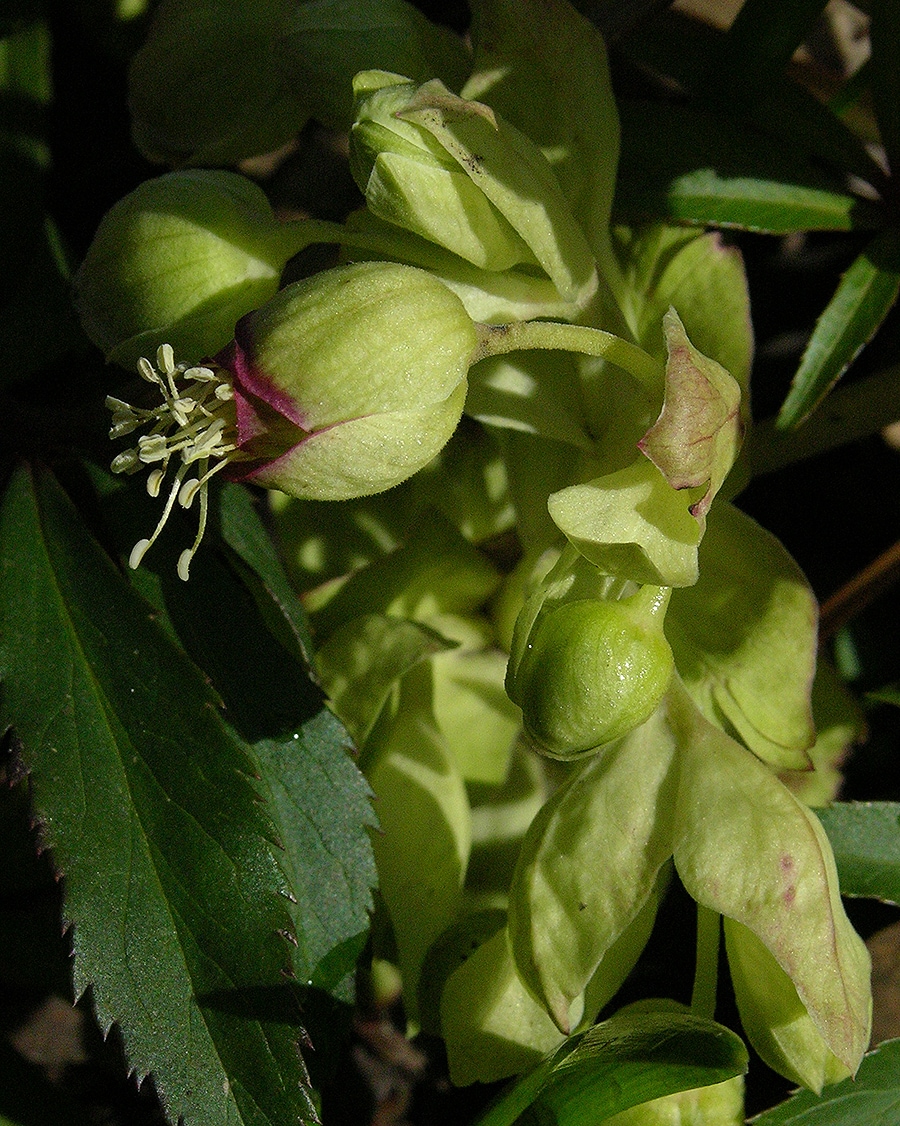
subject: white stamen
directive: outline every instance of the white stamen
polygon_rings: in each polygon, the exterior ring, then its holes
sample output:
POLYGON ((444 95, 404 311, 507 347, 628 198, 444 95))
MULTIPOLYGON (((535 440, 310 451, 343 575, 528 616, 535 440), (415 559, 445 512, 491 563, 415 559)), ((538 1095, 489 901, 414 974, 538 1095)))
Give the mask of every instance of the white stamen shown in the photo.
POLYGON ((200 488, 200 481, 195 478, 190 478, 184 482, 178 496, 178 502, 183 508, 188 509, 191 505, 193 500, 200 488))
POLYGON ((162 482, 164 480, 165 472, 163 469, 156 469, 151 471, 148 477, 146 485, 147 491, 150 496, 156 498, 159 494, 162 482))
POLYGON ((136 446, 117 455, 110 466, 115 473, 132 473, 147 465, 157 464, 148 475, 146 486, 151 497, 158 497, 170 462, 176 455, 180 463, 169 491, 159 523, 151 536, 138 542, 130 553, 129 566, 136 568, 159 536, 177 502, 187 510, 199 494, 200 500, 199 527, 192 547, 183 552, 178 563, 178 575, 187 580, 190 564, 204 535, 208 510, 208 482, 213 475, 243 453, 238 449, 232 387, 226 370, 200 365, 176 364, 173 349, 164 343, 156 352, 157 367, 144 357, 137 364, 140 377, 158 387, 163 402, 154 409, 137 408, 110 395, 106 400, 112 415, 111 437, 121 437, 143 425, 150 431, 139 436, 136 446), (191 465, 200 462, 198 475, 185 479, 191 465))
POLYGON ((167 458, 168 452, 166 440, 162 434, 141 435, 138 441, 138 457, 142 463, 147 464, 167 458))
POLYGON ((177 574, 182 581, 188 581, 189 577, 189 569, 194 553, 194 549, 185 549, 179 557, 177 568, 177 574))
POLYGON ((176 371, 173 348, 170 344, 164 343, 157 349, 157 360, 158 368, 168 376, 172 376, 176 371))
POLYGON ((113 473, 120 473, 133 471, 139 464, 138 454, 136 450, 131 449, 118 453, 111 464, 111 469, 113 473))
POLYGON ((135 544, 129 556, 129 567, 132 569, 137 569, 151 544, 151 539, 142 539, 135 544))
POLYGON ((141 357, 137 363, 137 369, 142 378, 151 383, 160 384, 160 377, 149 361, 145 357, 141 357))

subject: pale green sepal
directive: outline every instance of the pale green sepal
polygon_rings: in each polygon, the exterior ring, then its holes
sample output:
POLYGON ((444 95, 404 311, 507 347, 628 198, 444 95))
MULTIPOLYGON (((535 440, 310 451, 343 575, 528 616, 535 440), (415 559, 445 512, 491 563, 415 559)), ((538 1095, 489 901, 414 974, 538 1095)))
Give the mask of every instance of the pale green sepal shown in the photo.
POLYGON ((605 44, 597 29, 565 0, 481 0, 473 5, 474 70, 462 92, 463 97, 484 100, 539 146, 547 159, 613 290, 618 293, 615 264, 609 252, 609 223, 618 162, 619 118, 611 87, 605 44))
POLYGON ((471 833, 470 810, 465 787, 454 760, 438 730, 432 712, 427 669, 419 666, 405 676, 393 701, 389 701, 371 733, 365 751, 368 780, 373 790, 381 832, 372 835, 381 893, 394 929, 408 1017, 415 1022, 417 1010, 417 988, 422 962, 431 944, 457 917, 469 853, 471 833))
POLYGON ((396 153, 380 153, 365 188, 366 203, 374 214, 441 246, 481 269, 502 272, 532 257, 526 246, 473 182, 461 171, 429 166, 420 160, 396 153))
POLYGON ((171 344, 177 357, 202 357, 215 354, 230 342, 237 320, 275 295, 286 260, 303 245, 303 223, 280 225, 263 191, 252 181, 226 170, 190 169, 147 180, 113 206, 103 218, 74 281, 74 299, 85 331, 110 360, 132 370, 140 356, 154 356, 160 344, 171 344))
POLYGON ((428 624, 439 615, 467 615, 485 602, 501 583, 501 575, 477 548, 467 541, 441 512, 428 508, 400 547, 353 574, 312 618, 313 631, 320 637, 327 637, 341 624, 368 613, 381 613, 428 624))
POLYGON ((545 760, 536 755, 520 740, 514 745, 507 774, 502 783, 494 785, 469 783, 467 787, 472 808, 472 848, 465 889, 465 900, 468 905, 485 904, 507 908, 509 890, 521 842, 532 821, 548 797, 549 784, 544 767, 545 760))
POLYGON ((560 1045, 564 1037, 543 1008, 529 993, 516 971, 505 927, 482 945, 447 980, 441 1003, 441 1027, 446 1046, 451 1080, 458 1087, 477 1082, 491 1082, 529 1070, 538 1064, 543 1056, 560 1045))
POLYGON ((867 730, 866 716, 859 704, 833 666, 820 656, 817 662, 811 695, 816 734, 816 740, 808 753, 813 769, 779 772, 779 777, 805 805, 815 808, 827 806, 837 799, 843 780, 841 766, 852 746, 863 741, 867 730))
POLYGON ((438 633, 416 622, 377 614, 368 614, 351 620, 336 630, 316 653, 316 669, 332 708, 347 728, 358 747, 363 744, 383 707, 394 683, 417 663, 453 645, 438 633))
POLYGON ((340 501, 383 492, 406 480, 428 464, 452 436, 460 420, 465 402, 467 387, 463 379, 443 401, 408 410, 387 411, 350 419, 338 425, 326 426, 299 442, 284 455, 248 475, 253 483, 268 488, 273 487, 294 496, 324 501, 340 501))
POLYGON ((639 443, 639 448, 659 469, 675 490, 692 490, 704 487, 703 496, 691 502, 690 513, 702 521, 736 459, 743 436, 743 425, 740 415, 740 386, 720 364, 699 352, 691 343, 673 308, 663 316, 663 329, 667 351, 665 399, 660 417, 639 443))
POLYGON ((586 986, 584 994, 584 1011, 580 1024, 582 1028, 590 1026, 596 1019, 598 1014, 614 997, 637 962, 652 933, 660 903, 669 885, 673 868, 672 862, 668 862, 660 869, 649 896, 634 918, 604 954, 596 971, 586 986))
POLYGON ((833 851, 818 820, 759 759, 703 718, 677 679, 669 695, 669 711, 679 745, 680 774, 676 820, 675 865, 687 890, 699 903, 746 926, 762 942, 794 984, 801 1001, 828 1048, 853 1073, 868 1043, 871 1017, 870 962, 865 945, 853 929, 841 903, 833 851))
POLYGON ((791 1081, 820 1093, 823 1087, 840 1081, 851 1074, 851 1070, 834 1055, 813 1023, 791 980, 758 938, 742 924, 726 917, 724 927, 729 966, 742 1026, 753 1047, 768 1065, 791 1081))
POLYGON ((434 136, 521 237, 574 312, 585 307, 597 289, 598 281, 592 253, 543 154, 530 140, 483 104, 458 98, 435 80, 419 88, 408 109, 402 112, 403 119, 419 125, 434 136))
POLYGON ((372 214, 449 251, 477 267, 500 273, 523 261, 533 265, 536 261, 525 243, 476 183, 429 133, 401 116, 415 100, 416 86, 392 74, 372 71, 358 75, 354 82, 356 120, 351 131, 350 168, 372 214))
POLYGON ((612 945, 624 933, 653 893, 659 870, 672 854, 673 815, 677 784, 676 744, 662 706, 639 729, 593 758, 558 791, 537 815, 524 840, 511 890, 509 927, 516 964, 529 989, 542 1001, 560 1029, 567 1032, 582 1018, 584 992, 612 945))
POLYGON ((712 513, 699 551, 700 573, 696 585, 673 592, 667 619, 667 632, 682 679, 708 720, 724 716, 748 747, 776 770, 803 770, 809 767, 808 752, 815 739, 810 694, 816 665, 817 609, 813 592, 798 565, 774 536, 732 505, 721 501, 712 513))
POLYGON ((703 532, 701 524, 689 511, 690 497, 675 490, 648 459, 640 457, 626 468, 584 484, 570 486, 555 493, 548 499, 548 510, 555 524, 582 554, 604 573, 644 584, 678 587, 692 585, 698 578, 697 548, 703 532))

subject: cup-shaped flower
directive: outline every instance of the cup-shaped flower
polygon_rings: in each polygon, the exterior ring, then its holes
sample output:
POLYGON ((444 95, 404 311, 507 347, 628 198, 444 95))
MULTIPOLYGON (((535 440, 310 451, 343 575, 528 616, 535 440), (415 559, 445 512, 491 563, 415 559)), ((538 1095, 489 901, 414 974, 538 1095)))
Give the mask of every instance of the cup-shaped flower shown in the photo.
POLYGON ((118 455, 112 469, 128 473, 153 464, 147 489, 156 496, 171 460, 179 463, 161 522, 151 537, 137 544, 130 561, 135 567, 161 530, 176 500, 186 508, 201 494, 201 528, 193 547, 183 553, 178 571, 184 579, 205 527, 206 482, 216 472, 309 499, 345 499, 382 492, 412 475, 441 450, 458 423, 465 400, 467 371, 476 342, 476 329, 457 296, 429 274, 407 266, 372 261, 335 269, 287 287, 266 305, 238 322, 234 341, 209 364, 196 367, 175 363, 171 347, 160 348, 158 371, 144 358, 138 371, 162 393, 163 406, 145 411, 113 398, 107 402, 113 412, 112 438, 147 427, 137 446, 118 455))
POLYGON ((143 183, 106 213, 75 279, 76 301, 86 333, 109 359, 131 368, 141 355, 153 355, 160 344, 169 343, 178 355, 205 356, 214 354, 230 341, 236 321, 275 295, 286 259, 299 248, 294 237, 285 239, 286 226, 278 223, 263 192, 254 183, 232 172, 194 169, 176 172, 143 183))
POLYGON ((555 758, 572 759, 623 736, 649 718, 667 689, 673 672, 673 656, 662 627, 671 589, 646 586, 630 593, 598 572, 587 560, 567 550, 542 586, 528 599, 516 623, 506 681, 508 695, 522 708, 525 729, 541 750, 555 758))

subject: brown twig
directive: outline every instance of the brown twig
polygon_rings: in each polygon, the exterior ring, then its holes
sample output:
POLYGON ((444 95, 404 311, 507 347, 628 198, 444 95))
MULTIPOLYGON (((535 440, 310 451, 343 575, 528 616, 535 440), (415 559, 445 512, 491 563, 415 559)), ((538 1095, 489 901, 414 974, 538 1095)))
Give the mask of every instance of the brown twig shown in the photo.
POLYGON ((840 629, 858 615, 890 587, 900 580, 900 540, 881 554, 822 603, 820 614, 819 636, 820 644, 830 638, 840 629))

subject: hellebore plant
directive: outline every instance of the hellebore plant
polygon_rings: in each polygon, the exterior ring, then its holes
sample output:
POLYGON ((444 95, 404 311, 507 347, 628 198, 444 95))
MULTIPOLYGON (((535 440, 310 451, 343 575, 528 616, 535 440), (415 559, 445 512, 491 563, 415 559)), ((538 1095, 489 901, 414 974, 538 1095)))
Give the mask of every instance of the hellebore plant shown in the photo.
MULTIPOLYGON (((263 190, 238 172, 185 167, 144 183, 107 213, 74 282, 83 327, 107 358, 140 373, 140 394, 109 395, 112 439, 133 443, 113 456, 114 474, 148 472, 146 491, 163 506, 156 528, 127 557, 136 570, 178 509, 199 505, 199 526, 176 571, 186 581, 206 533, 229 544, 247 570, 247 541, 235 532, 235 482, 269 491, 267 515, 281 551, 251 590, 292 658, 304 661, 328 703, 342 770, 347 735, 371 792, 379 827, 360 847, 378 868, 369 942, 357 925, 289 972, 346 1004, 357 958, 362 979, 387 962, 398 968, 408 1029, 442 1036, 454 1084, 526 1076, 522 1086, 601 1056, 600 1040, 625 1027, 732 1036, 714 1024, 721 933, 744 1033, 761 1058, 787 1079, 817 1091, 856 1072, 870 1039, 869 954, 844 913, 829 837, 800 795, 812 793, 853 734, 835 748, 816 733, 816 604, 807 580, 782 545, 732 503, 745 482, 752 336, 743 264, 715 235, 655 223, 633 228, 611 221, 620 137, 602 36, 564 0, 477 0, 470 53, 448 33, 424 33, 418 54, 374 37, 347 87, 323 97, 322 119, 349 127, 349 166, 362 202, 342 223, 276 217, 263 190), (696 902, 697 952, 691 1011, 658 997, 614 1014, 617 994, 640 959, 674 882, 696 902), (336 247, 331 267, 284 285, 288 261, 316 243, 336 247), (294 612, 282 564, 302 593, 304 613, 294 612)), ((188 144, 169 111, 154 120, 154 60, 180 25, 180 5, 166 0, 132 75, 138 131, 152 151, 234 162, 274 143, 300 105, 279 85, 271 111, 207 133, 188 144)), ((302 798, 282 785, 297 749, 257 734, 233 775, 258 780, 279 814, 260 834, 294 922, 277 927, 306 958, 303 892, 290 883, 305 866, 290 847, 302 798)), ((597 1120, 649 1124, 683 1112, 713 1126, 740 1121, 740 1064, 618 1104, 597 1120)), ((302 58, 299 35, 314 37, 314 4, 280 4, 250 33, 237 9, 229 14, 252 57, 302 58)), ((172 1064, 144 1053, 172 1112, 200 1122, 190 1098, 175 1099, 172 1064)), ((224 1120, 246 1122, 243 1086, 210 1071, 224 1120)), ((213 1014, 221 1000, 215 985, 190 985, 213 1014)), ((404 5, 385 5, 386 27, 402 26, 404 5)), ((338 886, 306 892, 337 902, 338 886)), ((330 811, 312 835, 327 843, 330 811)), ((230 723, 247 719, 232 697, 230 723)))

